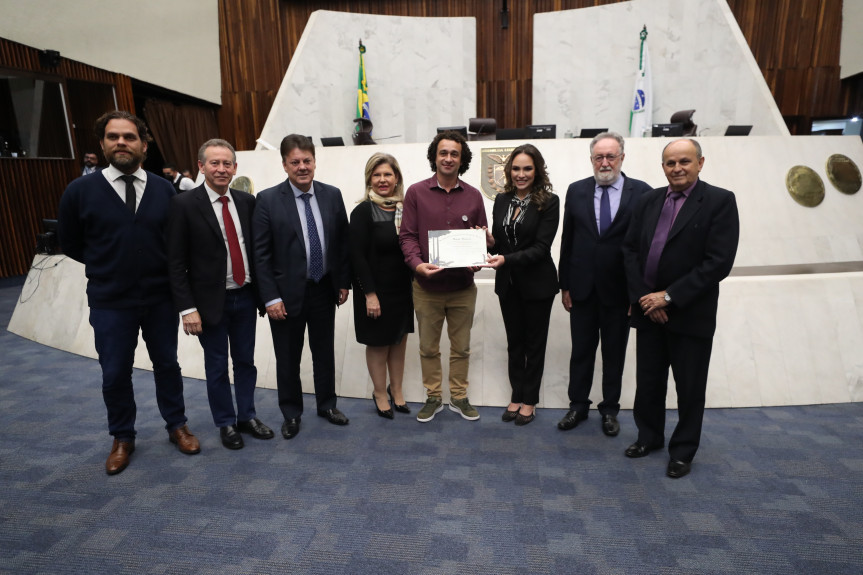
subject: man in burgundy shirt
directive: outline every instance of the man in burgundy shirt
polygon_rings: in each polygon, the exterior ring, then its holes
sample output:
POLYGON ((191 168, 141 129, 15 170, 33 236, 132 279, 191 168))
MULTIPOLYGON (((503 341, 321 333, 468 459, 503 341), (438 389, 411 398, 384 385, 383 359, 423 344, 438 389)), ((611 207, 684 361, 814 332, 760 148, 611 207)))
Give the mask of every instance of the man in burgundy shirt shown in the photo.
POLYGON ((427 156, 434 175, 409 187, 405 196, 400 236, 400 243, 407 265, 416 272, 413 287, 414 305, 418 322, 422 376, 428 397, 426 403, 417 416, 419 422, 429 422, 443 409, 442 396, 442 370, 440 352, 440 337, 445 319, 450 341, 450 362, 449 367, 450 409, 471 421, 479 419, 479 413, 469 402, 467 396, 471 330, 477 293, 472 270, 468 268, 445 269, 429 263, 428 231, 433 230, 462 229, 488 226, 481 192, 458 178, 469 168, 472 155, 465 138, 457 132, 447 131, 436 136, 429 146, 427 156))

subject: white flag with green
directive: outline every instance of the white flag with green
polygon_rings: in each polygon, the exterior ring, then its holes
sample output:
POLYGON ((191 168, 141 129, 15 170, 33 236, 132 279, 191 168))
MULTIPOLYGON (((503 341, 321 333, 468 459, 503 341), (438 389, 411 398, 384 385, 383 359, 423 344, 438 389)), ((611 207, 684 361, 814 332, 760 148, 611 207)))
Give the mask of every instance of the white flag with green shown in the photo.
POLYGON ((643 137, 652 129, 652 120, 653 98, 651 73, 648 49, 646 41, 648 33, 645 25, 640 34, 641 41, 640 45, 639 66, 636 78, 633 100, 630 116, 630 137, 643 137))

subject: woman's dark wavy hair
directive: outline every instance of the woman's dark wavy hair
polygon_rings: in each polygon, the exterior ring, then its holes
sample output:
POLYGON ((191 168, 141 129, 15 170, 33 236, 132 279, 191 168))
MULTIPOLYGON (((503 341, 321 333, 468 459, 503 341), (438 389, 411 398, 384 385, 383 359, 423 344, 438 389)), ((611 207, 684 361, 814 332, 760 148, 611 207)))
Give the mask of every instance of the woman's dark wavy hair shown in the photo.
POLYGON ((535 178, 531 192, 532 196, 531 202, 536 204, 538 209, 542 210, 553 193, 553 189, 548 176, 547 166, 543 157, 539 150, 534 146, 530 144, 524 144, 515 148, 510 155, 505 165, 505 184, 504 193, 513 194, 517 191, 511 177, 512 164, 515 157, 521 154, 528 155, 533 161, 535 168, 535 178))
POLYGON ((472 154, 470 150, 466 139, 461 133, 453 131, 446 131, 436 135, 430 144, 427 153, 427 157, 429 161, 432 172, 436 172, 436 161, 437 149, 440 141, 445 139, 457 142, 461 145, 461 153, 460 160, 459 175, 464 174, 468 169, 472 158, 472 154))

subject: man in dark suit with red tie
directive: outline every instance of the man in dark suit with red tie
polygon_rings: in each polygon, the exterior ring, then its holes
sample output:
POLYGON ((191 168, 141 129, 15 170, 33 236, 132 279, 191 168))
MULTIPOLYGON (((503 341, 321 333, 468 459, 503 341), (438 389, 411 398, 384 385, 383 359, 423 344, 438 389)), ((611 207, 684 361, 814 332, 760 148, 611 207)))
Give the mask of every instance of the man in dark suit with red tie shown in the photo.
POLYGON ((571 340, 572 344, 568 393, 570 402, 569 410, 557 425, 560 430, 570 430, 588 417, 597 345, 602 342, 602 385, 603 399, 596 408, 600 414, 602 431, 609 436, 617 436, 620 428, 617 418, 626 350, 630 327, 628 313, 629 307, 622 253, 620 247, 627 230, 632 212, 642 194, 652 189, 645 182, 628 177, 620 171, 625 157, 623 137, 611 131, 597 135, 590 143, 590 155, 594 176, 571 184, 567 192, 564 210, 559 269, 559 279, 563 306, 570 315, 571 340))
POLYGON ((277 364, 276 373, 279 406, 285 419, 281 431, 286 440, 299 434, 303 404, 300 366, 306 328, 313 361, 313 373, 318 415, 337 425, 348 425, 349 419, 336 408, 334 342, 336 306, 346 302, 351 284, 349 261, 349 224, 340 189, 314 180, 315 166, 315 148, 310 138, 292 133, 282 140, 280 151, 287 180, 258 194, 253 220, 254 254, 260 295, 269 318, 277 364))
POLYGON ((231 450, 244 447, 241 431, 260 439, 271 439, 274 433, 257 418, 254 400, 257 372, 254 362, 257 310, 263 310, 253 285, 255 278, 251 246, 251 222, 255 201, 253 195, 228 188, 237 168, 235 150, 226 140, 212 139, 203 144, 198 155, 198 165, 206 180, 201 186, 174 197, 170 206, 167 230, 168 260, 174 303, 182 318, 184 333, 198 337, 204 352, 208 397, 212 415, 223 445, 231 450), (233 360, 235 411, 228 371, 228 352, 233 360))
POLYGON ((708 371, 716 322, 720 281, 730 273, 736 254, 739 236, 739 219, 734 193, 699 180, 699 174, 705 162, 699 143, 692 139, 681 139, 669 143, 663 151, 662 164, 669 185, 645 194, 634 213, 623 247, 632 313, 632 325, 637 329, 637 355, 636 394, 633 414, 638 430, 638 439, 624 451, 631 458, 642 457, 664 446, 665 406, 669 366, 673 372, 678 401, 679 421, 668 444, 670 458, 666 472, 669 477, 678 478, 688 474, 700 442, 708 371))

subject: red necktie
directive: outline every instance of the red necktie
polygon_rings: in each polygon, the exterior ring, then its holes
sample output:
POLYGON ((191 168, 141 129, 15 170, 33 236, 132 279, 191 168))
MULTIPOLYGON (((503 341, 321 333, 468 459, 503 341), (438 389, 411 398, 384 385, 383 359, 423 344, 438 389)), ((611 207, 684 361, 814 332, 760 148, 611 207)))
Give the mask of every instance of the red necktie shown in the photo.
POLYGON ((222 203, 222 214, 225 230, 227 236, 230 256, 234 281, 240 287, 244 286, 245 278, 245 272, 242 254, 235 225, 232 217, 228 208, 228 198, 222 195, 219 199, 222 203))

